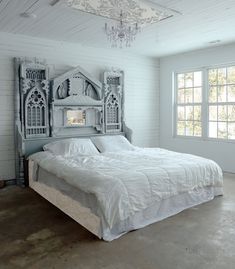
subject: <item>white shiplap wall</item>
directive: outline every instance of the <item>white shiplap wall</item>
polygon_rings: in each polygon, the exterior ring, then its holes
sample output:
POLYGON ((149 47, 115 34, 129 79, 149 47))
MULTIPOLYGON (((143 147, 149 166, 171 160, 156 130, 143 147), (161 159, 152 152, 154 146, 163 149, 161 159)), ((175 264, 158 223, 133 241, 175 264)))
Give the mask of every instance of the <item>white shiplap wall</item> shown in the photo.
POLYGON ((141 146, 157 146, 159 139, 159 78, 158 80, 159 65, 157 60, 121 51, 108 50, 83 47, 76 44, 54 41, 4 33, 0 33, 0 178, 9 179, 15 177, 14 165, 14 67, 13 58, 21 56, 32 57, 36 57, 46 59, 50 67, 50 73, 51 77, 58 75, 71 68, 79 65, 92 74, 98 79, 101 79, 101 75, 104 70, 113 66, 123 69, 125 73, 125 115, 128 126, 133 129, 134 133, 133 140, 134 144, 141 146))

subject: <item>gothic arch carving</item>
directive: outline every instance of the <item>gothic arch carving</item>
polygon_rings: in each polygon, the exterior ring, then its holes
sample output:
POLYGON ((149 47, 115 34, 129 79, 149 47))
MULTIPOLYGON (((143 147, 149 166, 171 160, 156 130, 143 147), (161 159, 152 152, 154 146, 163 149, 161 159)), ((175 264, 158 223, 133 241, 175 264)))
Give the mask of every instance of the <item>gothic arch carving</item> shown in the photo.
POLYGON ((42 90, 38 87, 33 87, 28 93, 25 99, 25 130, 26 138, 31 136, 42 135, 46 135, 47 133, 47 103, 46 98, 42 90))
POLYGON ((18 58, 20 59, 16 59, 20 82, 19 86, 19 90, 17 94, 17 112, 16 123, 18 126, 18 128, 21 132, 22 137, 26 138, 41 137, 49 136, 50 132, 49 121, 49 87, 48 68, 44 62, 37 59, 24 59, 18 58))
POLYGON ((105 106, 105 129, 106 133, 121 132, 123 127, 122 125, 123 119, 123 72, 118 70, 112 70, 104 73, 104 84, 105 106))
POLYGON ((108 132, 112 130, 114 130, 113 131, 117 129, 118 131, 120 128, 120 104, 118 96, 113 92, 111 92, 108 96, 105 104, 106 110, 106 131, 108 132))

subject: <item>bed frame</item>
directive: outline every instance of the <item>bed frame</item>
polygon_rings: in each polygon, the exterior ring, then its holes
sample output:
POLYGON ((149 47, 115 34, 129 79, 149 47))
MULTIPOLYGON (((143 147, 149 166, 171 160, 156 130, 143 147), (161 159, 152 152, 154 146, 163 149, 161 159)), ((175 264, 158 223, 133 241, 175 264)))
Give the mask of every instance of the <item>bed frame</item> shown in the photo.
POLYGON ((46 63, 46 61, 35 58, 15 58, 16 94, 15 105, 16 117, 15 132, 16 154, 16 173, 17 183, 22 186, 27 185, 27 176, 28 172, 27 163, 27 157, 32 154, 42 150, 43 145, 56 140, 68 138, 98 136, 124 134, 131 143, 132 137, 132 132, 126 125, 124 119, 124 72, 120 70, 113 70, 105 71, 101 82, 88 73, 80 67, 73 68, 67 72, 53 79, 50 78, 50 69, 46 63))
POLYGON ((124 134, 131 143, 132 137, 132 131, 126 125, 124 119, 124 72, 120 70, 111 70, 103 72, 103 83, 95 78, 80 67, 74 68, 56 78, 50 79, 50 70, 45 60, 41 60, 36 58, 15 58, 16 93, 15 104, 16 117, 15 126, 16 160, 16 173, 17 183, 22 186, 29 186, 42 196, 91 232, 101 239, 101 223, 100 218, 92 213, 90 209, 83 206, 66 195, 57 190, 39 182, 34 177, 34 163, 31 161, 27 161, 27 157, 32 154, 42 150, 43 145, 58 140, 67 138, 86 137, 124 134), (77 115, 77 118, 69 117, 69 115, 77 115))

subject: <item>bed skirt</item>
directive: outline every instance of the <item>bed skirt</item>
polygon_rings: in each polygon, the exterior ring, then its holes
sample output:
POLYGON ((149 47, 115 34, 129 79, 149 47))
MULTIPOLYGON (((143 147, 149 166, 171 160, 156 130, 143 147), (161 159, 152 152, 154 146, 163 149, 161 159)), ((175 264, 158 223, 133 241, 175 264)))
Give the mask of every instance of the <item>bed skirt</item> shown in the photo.
POLYGON ((174 215, 184 210, 214 199, 214 196, 223 195, 223 187, 210 187, 198 188, 191 191, 182 193, 160 201, 143 210, 138 212, 127 219, 118 223, 111 229, 88 207, 84 206, 84 203, 80 203, 79 199, 75 199, 62 191, 58 188, 53 187, 39 181, 35 181, 33 178, 33 161, 29 167, 29 186, 46 199, 80 224, 99 238, 107 241, 111 241, 118 238, 127 232, 141 228, 174 215))

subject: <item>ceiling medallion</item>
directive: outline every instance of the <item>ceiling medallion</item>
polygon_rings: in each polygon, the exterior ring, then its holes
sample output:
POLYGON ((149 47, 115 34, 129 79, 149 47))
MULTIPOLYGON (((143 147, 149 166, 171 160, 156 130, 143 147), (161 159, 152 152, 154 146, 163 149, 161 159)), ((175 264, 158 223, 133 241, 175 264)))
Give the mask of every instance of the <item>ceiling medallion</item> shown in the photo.
POLYGON ((113 47, 121 47, 125 46, 130 47, 131 43, 135 40, 136 36, 140 31, 140 27, 142 28, 148 25, 164 20, 181 13, 177 11, 160 5, 155 3, 151 0, 124 0, 120 1, 114 0, 66 0, 68 6, 74 9, 84 12, 110 19, 117 21, 117 24, 114 26, 109 26, 106 22, 105 27, 105 32, 113 47))

